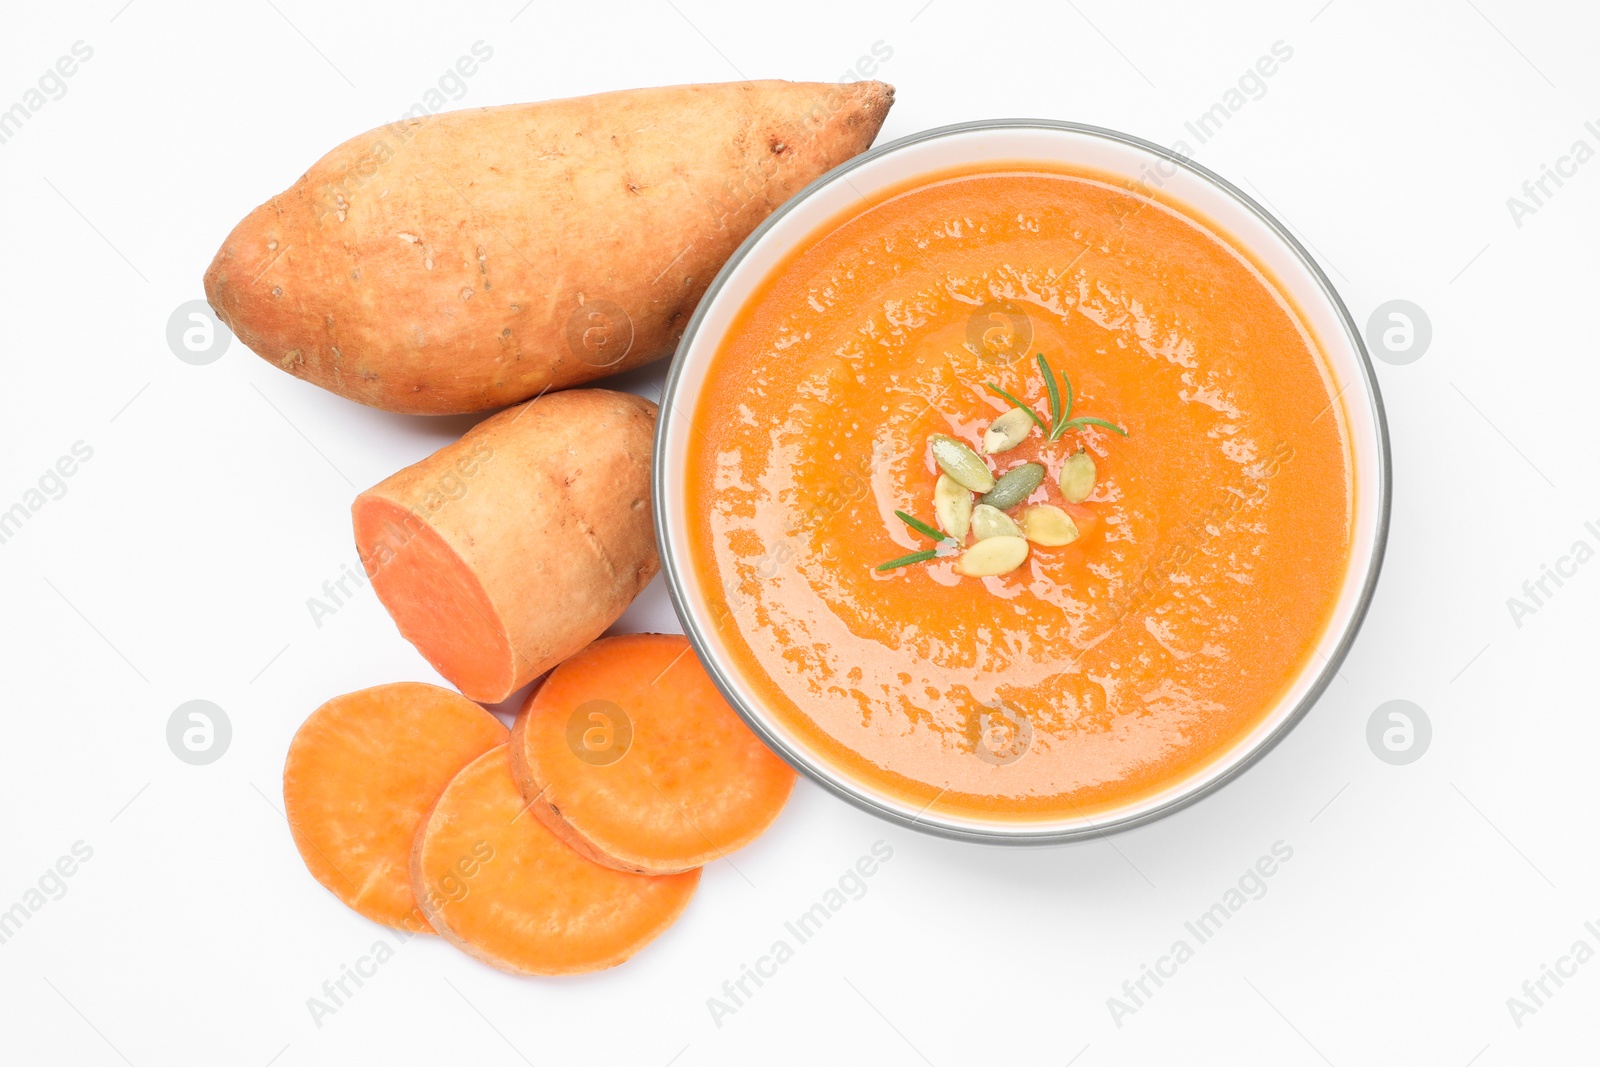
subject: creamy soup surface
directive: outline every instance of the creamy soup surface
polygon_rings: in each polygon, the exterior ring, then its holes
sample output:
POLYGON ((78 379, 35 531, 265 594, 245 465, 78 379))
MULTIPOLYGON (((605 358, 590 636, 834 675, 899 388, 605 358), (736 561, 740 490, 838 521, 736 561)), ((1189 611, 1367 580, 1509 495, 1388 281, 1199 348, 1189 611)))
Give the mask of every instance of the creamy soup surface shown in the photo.
POLYGON ((812 236, 758 289, 719 348, 698 404, 688 466, 689 552, 737 671, 794 738, 850 778, 921 808, 975 817, 1023 819, 1093 814, 1166 788, 1222 756, 1271 709, 1316 649, 1340 590, 1351 546, 1352 478, 1345 418, 1313 339, 1276 284, 1208 223, 1147 194, 1096 176, 1023 166, 953 174, 867 202, 812 236), (1060 509, 1078 534, 1067 545, 1028 544, 1027 560, 1007 574, 966 577, 960 557, 977 539, 970 533, 932 559, 881 571, 878 565, 937 545, 896 515, 897 510, 936 527, 934 434, 967 444, 997 476, 1028 462, 1043 465, 1046 477, 1007 516, 1020 523, 1036 504, 1060 509), (1071 416, 1099 419, 1051 436, 1036 426, 1013 449, 985 455, 985 429, 1014 406, 986 385, 1009 393, 1054 429, 1041 355, 1074 400, 1071 416), (1094 463, 1093 491, 1078 503, 1063 495, 1061 468, 1081 448, 1094 463))

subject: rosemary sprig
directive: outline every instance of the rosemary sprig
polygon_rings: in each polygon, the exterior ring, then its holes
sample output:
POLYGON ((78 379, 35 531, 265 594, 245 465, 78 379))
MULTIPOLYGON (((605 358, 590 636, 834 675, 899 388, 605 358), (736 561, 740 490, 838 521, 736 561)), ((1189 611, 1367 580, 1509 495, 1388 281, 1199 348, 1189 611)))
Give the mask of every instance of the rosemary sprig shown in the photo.
POLYGON ((942 541, 948 539, 944 533, 903 511, 896 510, 895 515, 913 529, 937 541, 942 541))
POLYGON ((1128 431, 1115 424, 1105 420, 1093 417, 1081 416, 1064 424, 1063 429, 1079 429, 1083 425, 1096 425, 1113 431, 1125 437, 1129 436, 1128 431))
POLYGON ((896 510, 895 515, 914 530, 932 539, 937 543, 935 548, 916 552, 878 565, 875 569, 880 572, 891 570, 937 558, 940 550, 948 546, 956 546, 956 541, 932 526, 903 511, 896 510))
POLYGON ((875 568, 879 573, 930 560, 937 556, 937 550, 924 550, 880 564, 875 568))
POLYGON ((1077 430, 1086 425, 1095 425, 1111 430, 1123 436, 1128 436, 1128 431, 1106 420, 1088 416, 1072 417, 1075 400, 1075 392, 1069 376, 1064 372, 1060 373, 1061 382, 1065 387, 1066 393, 1064 406, 1055 379, 1055 373, 1042 353, 1037 353, 1036 358, 1044 379, 1051 410, 1051 425, 1047 427, 1035 417, 1041 428, 1047 432, 1047 441, 1054 442, 1068 430, 1077 430))
MULTIPOLYGON (((1072 404, 1077 396, 1072 388, 1072 379, 1067 378, 1066 370, 1061 372, 1061 380, 1067 387, 1067 410, 1062 419, 1068 419, 1072 418, 1072 404)), ((1039 358, 1044 358, 1042 353, 1039 358)))
POLYGON ((1054 374, 1042 352, 1035 355, 1043 377, 1047 392, 1051 417, 1050 440, 1054 440, 1059 433, 1064 417, 1070 416, 1070 411, 1064 416, 1061 407, 1061 400, 1054 374))

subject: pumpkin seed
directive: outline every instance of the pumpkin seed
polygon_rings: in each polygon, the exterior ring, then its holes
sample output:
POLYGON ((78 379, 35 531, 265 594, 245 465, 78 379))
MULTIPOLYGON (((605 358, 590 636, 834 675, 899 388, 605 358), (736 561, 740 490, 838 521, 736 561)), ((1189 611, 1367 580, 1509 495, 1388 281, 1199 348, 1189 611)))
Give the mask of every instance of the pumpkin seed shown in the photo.
POLYGON ((1024 538, 1017 536, 998 536, 982 540, 966 550, 956 562, 955 569, 962 575, 974 577, 986 577, 1006 574, 1020 567, 1029 555, 1028 543, 1024 538))
POLYGON ((1046 472, 1041 464, 1029 462, 1012 469, 1001 476, 992 489, 986 492, 979 502, 1004 510, 1013 507, 1020 503, 1040 485, 1046 472))
POLYGON ((1002 453, 1015 447, 1027 437, 1033 425, 1033 421, 1027 412, 1019 408, 1012 408, 993 421, 985 432, 982 444, 983 451, 988 454, 1002 453))
POLYGON ((1022 530, 1012 518, 1004 512, 990 505, 980 503, 974 507, 971 514, 970 529, 976 539, 983 540, 999 536, 1022 536, 1022 530))
POLYGON ((933 456, 939 468, 964 488, 974 492, 985 493, 994 488, 995 482, 993 475, 980 457, 961 441, 943 434, 933 434, 930 439, 933 456))
POLYGON ((936 483, 934 495, 935 512, 940 526, 946 534, 958 541, 964 541, 968 533, 973 506, 972 493, 948 475, 941 474, 936 483))
POLYGON ((1059 487, 1065 500, 1070 503, 1080 503, 1090 495, 1095 487, 1097 474, 1093 458, 1083 449, 1080 449, 1062 465, 1059 480, 1059 487))
POLYGON ((1043 504, 1030 507, 1023 513, 1021 526, 1027 539, 1041 546, 1052 547, 1070 544, 1078 538, 1079 533, 1071 517, 1063 510, 1052 505, 1043 504))

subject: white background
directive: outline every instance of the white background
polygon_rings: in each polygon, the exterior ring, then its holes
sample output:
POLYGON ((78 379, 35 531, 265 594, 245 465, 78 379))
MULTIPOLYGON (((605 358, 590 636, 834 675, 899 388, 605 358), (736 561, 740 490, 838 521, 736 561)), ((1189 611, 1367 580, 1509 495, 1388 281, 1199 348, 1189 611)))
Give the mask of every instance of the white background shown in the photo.
MULTIPOLYGON (((1518 228, 1505 202, 1600 120, 1599 15, 1581 5, 1357 0, 1195 4, 901 2, 532 4, 105 1, 7 6, 0 42, 0 109, 11 105, 79 39, 94 55, 0 152, 5 333, 0 511, 18 501, 79 440, 94 454, 0 551, 3 742, 0 746, 0 910, 12 906, 79 840, 94 854, 0 951, 0 1061, 35 1064, 630 1063, 1041 1063, 1503 1064, 1592 1062, 1600 1032, 1600 960, 1586 965, 1518 1028, 1505 1001, 1600 921, 1594 674, 1600 563, 1587 564, 1519 628, 1505 602, 1600 521, 1594 252, 1600 161, 1588 163, 1518 228), (1391 298, 1411 299, 1432 317, 1432 347, 1411 365, 1378 364, 1396 456, 1389 559, 1368 621, 1338 681, 1283 745, 1223 792, 1153 826, 1049 852, 957 846, 876 822, 804 783, 771 833, 706 874, 683 921, 621 969, 571 980, 511 979, 425 937, 411 942, 319 1027, 306 1001, 387 933, 341 907, 303 871, 281 814, 280 767, 293 730, 325 698, 369 684, 436 677, 366 590, 317 627, 305 601, 356 561, 347 511, 354 494, 459 434, 472 420, 407 418, 364 409, 284 375, 237 344, 208 367, 179 362, 164 333, 232 224, 338 142, 400 115, 479 39, 495 50, 455 107, 744 76, 836 80, 881 40, 898 97, 882 139, 966 119, 1021 115, 1083 120, 1174 143, 1267 202, 1313 248, 1360 323, 1391 298), (895 851, 856 899, 719 1028, 705 1005, 880 838, 895 851), (1117 1026, 1105 1002, 1175 940, 1278 840, 1294 858, 1149 1001, 1117 1026), (1395 697, 1416 701, 1433 721, 1432 747, 1408 767, 1381 763, 1364 739, 1369 714, 1395 697), (195 697, 217 702, 233 722, 232 746, 208 767, 180 763, 164 738, 172 709, 195 697), (1280 39, 1294 55, 1208 144, 1184 131, 1280 39)), ((623 621, 632 629, 677 628, 658 581, 623 621)))

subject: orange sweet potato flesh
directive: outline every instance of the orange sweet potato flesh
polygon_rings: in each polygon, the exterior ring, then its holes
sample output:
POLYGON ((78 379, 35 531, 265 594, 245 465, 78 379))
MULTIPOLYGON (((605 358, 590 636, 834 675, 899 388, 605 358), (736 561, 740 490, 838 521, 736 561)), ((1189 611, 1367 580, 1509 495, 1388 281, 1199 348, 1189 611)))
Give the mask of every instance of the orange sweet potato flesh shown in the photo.
POLYGON ((661 875, 698 867, 754 841, 777 817, 793 789, 796 774, 755 736, 725 701, 682 635, 637 634, 602 638, 555 669, 528 700, 512 728, 512 770, 533 814, 556 834, 593 861, 623 870, 661 875))
POLYGON ((345 142, 315 163, 294 185, 251 212, 226 238, 204 277, 205 293, 216 313, 250 349, 289 373, 361 403, 399 412, 440 414, 486 410, 621 371, 669 354, 712 278, 734 249, 775 207, 821 174, 871 146, 894 98, 889 85, 749 81, 629 90, 571 99, 465 110, 396 121, 345 142))
POLYGON ((628 873, 597 865, 575 852, 524 811, 525 804, 510 773, 508 746, 500 746, 474 760, 447 786, 415 838, 411 869, 415 894, 436 932, 465 952, 500 969, 522 975, 564 975, 600 970, 622 963, 671 925, 686 907, 699 881, 699 870, 660 878, 628 873))
POLYGON ((475 701, 499 702, 603 633, 658 571, 649 482, 656 405, 632 394, 585 389, 552 393, 487 419, 457 441, 359 495, 352 508, 356 544, 375 591, 401 631, 445 678, 475 701))
POLYGON ((473 759, 508 740, 506 728, 492 714, 454 692, 424 683, 404 682, 374 687, 334 698, 317 709, 301 726, 290 745, 284 772, 284 801, 293 839, 312 875, 350 908, 380 924, 421 932, 430 930, 413 894, 410 877, 410 852, 418 828, 444 787, 473 759))

